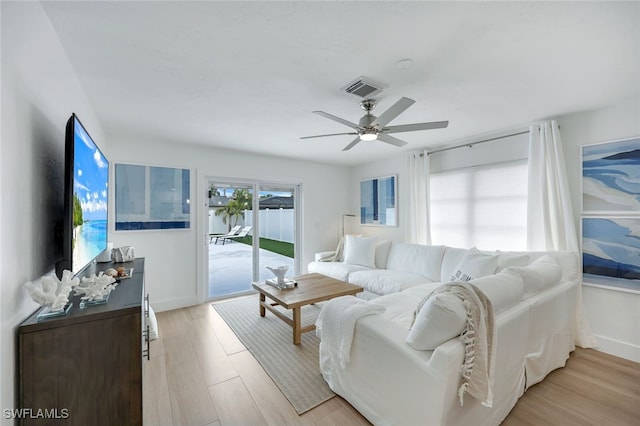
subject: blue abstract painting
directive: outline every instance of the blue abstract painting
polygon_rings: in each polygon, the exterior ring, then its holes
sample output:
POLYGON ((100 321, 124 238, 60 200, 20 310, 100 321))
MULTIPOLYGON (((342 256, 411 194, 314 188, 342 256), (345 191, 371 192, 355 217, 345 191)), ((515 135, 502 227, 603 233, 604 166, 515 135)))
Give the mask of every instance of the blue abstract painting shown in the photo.
POLYGON ((582 246, 583 256, 583 275, 584 281, 599 284, 607 284, 636 290, 640 290, 640 218, 593 218, 587 217, 582 220, 583 236, 582 246))
POLYGON ((370 179, 361 181, 360 188, 361 200, 360 215, 362 225, 397 226, 396 193, 396 176, 370 179))
POLYGON ((583 212, 601 213, 622 212, 640 212, 640 138, 639 138, 586 146, 583 147, 583 212))

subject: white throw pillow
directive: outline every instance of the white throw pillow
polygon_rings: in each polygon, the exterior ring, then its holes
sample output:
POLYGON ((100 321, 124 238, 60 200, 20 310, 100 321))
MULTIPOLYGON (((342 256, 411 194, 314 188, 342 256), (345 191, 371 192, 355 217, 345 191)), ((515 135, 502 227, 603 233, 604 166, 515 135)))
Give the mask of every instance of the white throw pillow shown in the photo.
POLYGON ((524 283, 524 293, 523 300, 539 293, 543 290, 558 283, 562 276, 562 269, 554 259, 546 253, 526 267, 511 267, 506 269, 516 272, 521 275, 524 283))
POLYGON ((485 294, 487 298, 491 301, 495 315, 517 304, 523 299, 524 289, 523 279, 519 273, 506 269, 495 275, 490 275, 472 280, 469 282, 485 294))
POLYGON ((433 350, 443 343, 461 334, 465 328, 467 314, 461 299, 453 294, 449 293, 439 293, 429 297, 420 309, 411 328, 407 337, 406 342, 412 347, 417 350, 433 350))
POLYGON ((375 261, 376 237, 358 237, 351 235, 347 235, 345 238, 344 251, 344 263, 354 265, 365 266, 371 268, 376 268, 375 261))
POLYGON ((474 247, 467 252, 460 261, 449 278, 449 282, 458 281, 468 281, 488 275, 494 274, 497 268, 497 255, 486 255, 481 253, 474 247))
POLYGON ((526 254, 518 254, 508 253, 497 251, 494 253, 498 255, 497 264, 497 273, 509 267, 517 266, 520 267, 527 266, 530 262, 530 257, 526 254))
POLYGON ((150 304, 149 307, 148 305, 149 309, 148 315, 149 314, 148 320, 149 330, 149 340, 153 340, 157 339, 159 335, 159 331, 158 329, 156 316, 154 311, 150 304))
POLYGON ((387 269, 387 262, 388 256, 391 246, 391 241, 387 240, 383 240, 376 244, 375 257, 375 264, 378 269, 387 269))

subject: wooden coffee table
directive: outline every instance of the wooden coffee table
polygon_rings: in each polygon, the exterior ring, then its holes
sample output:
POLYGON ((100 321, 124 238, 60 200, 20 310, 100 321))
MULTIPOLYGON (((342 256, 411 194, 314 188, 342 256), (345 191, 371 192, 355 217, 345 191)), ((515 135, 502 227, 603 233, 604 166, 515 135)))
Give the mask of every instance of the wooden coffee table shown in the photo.
POLYGON ((260 316, 264 317, 267 309, 293 328, 293 344, 300 344, 301 334, 315 330, 315 325, 311 325, 301 328, 301 307, 307 305, 345 295, 353 295, 363 291, 362 287, 319 274, 313 273, 300 276, 294 279, 298 284, 296 288, 280 290, 263 282, 255 282, 251 285, 259 292, 260 296, 259 308, 260 316), (274 308, 278 305, 293 311, 293 320, 274 308), (266 298, 270 299, 273 303, 267 302, 266 298))

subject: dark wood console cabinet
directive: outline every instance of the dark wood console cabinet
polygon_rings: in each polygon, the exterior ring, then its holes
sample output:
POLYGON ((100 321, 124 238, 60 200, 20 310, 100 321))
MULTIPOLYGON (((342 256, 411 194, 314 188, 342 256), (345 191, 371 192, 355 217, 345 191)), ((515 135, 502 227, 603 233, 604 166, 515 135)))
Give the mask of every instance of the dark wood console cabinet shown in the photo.
MULTIPOLYGON (((146 328, 146 317, 148 299, 144 297, 144 257, 133 262, 117 265, 135 269, 132 277, 123 280, 111 294, 107 303, 80 309, 78 297, 73 298, 73 306, 66 316, 38 321, 36 312, 21 324, 18 331, 19 408, 30 409, 32 414, 21 419, 21 424, 110 425, 142 425, 142 393, 143 357, 148 358, 148 332, 146 328), (58 419, 35 418, 38 410, 53 410, 58 419)), ((116 265, 98 264, 100 271, 116 265)))

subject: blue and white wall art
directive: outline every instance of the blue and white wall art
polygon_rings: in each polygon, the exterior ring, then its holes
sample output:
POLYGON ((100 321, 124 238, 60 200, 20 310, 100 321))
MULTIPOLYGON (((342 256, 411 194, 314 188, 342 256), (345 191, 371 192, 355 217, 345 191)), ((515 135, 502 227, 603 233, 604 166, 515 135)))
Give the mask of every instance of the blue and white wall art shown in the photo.
POLYGON ((586 283, 607 285, 640 292, 640 137, 583 146, 582 151, 583 199, 582 204, 582 237, 583 279, 586 283))
POLYGON ((582 223, 583 279, 590 283, 611 285, 640 291, 640 219, 629 217, 584 217, 582 223))
POLYGON ((583 174, 583 213, 633 213, 640 214, 640 137, 619 141, 583 146, 582 154, 583 174))
POLYGON ((190 229, 190 169, 184 169, 124 164, 115 164, 115 231, 124 231, 186 229, 190 229))
POLYGON ((365 225, 388 226, 397 226, 397 201, 396 197, 397 189, 397 180, 395 175, 386 177, 374 178, 360 181, 360 224, 365 225))

